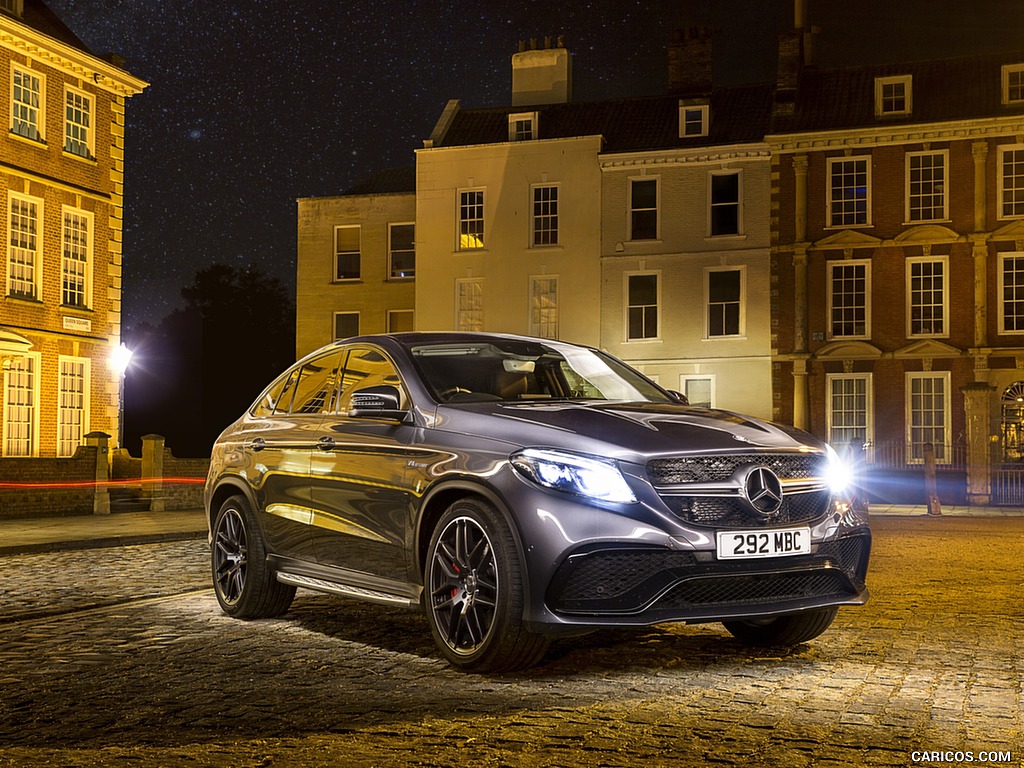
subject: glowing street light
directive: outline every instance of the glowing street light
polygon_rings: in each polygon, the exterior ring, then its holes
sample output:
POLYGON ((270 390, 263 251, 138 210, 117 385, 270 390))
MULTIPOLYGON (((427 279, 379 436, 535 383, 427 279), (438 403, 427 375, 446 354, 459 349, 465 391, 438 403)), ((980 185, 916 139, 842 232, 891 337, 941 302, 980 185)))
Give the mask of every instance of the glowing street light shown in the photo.
POLYGON ((119 387, 118 398, 118 425, 117 446, 123 449, 124 419, 124 380, 133 352, 122 341, 119 346, 112 350, 109 361, 110 367, 118 376, 119 387))

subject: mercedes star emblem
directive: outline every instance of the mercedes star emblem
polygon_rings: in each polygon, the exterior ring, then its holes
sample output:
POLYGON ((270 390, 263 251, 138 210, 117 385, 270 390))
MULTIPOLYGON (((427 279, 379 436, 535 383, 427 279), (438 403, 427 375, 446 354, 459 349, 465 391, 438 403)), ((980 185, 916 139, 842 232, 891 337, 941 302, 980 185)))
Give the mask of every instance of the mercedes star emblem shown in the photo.
POLYGON ((758 466, 750 468, 743 480, 743 494, 745 499, 754 512, 765 517, 771 516, 781 508, 783 494, 781 483, 778 477, 770 468, 758 466))

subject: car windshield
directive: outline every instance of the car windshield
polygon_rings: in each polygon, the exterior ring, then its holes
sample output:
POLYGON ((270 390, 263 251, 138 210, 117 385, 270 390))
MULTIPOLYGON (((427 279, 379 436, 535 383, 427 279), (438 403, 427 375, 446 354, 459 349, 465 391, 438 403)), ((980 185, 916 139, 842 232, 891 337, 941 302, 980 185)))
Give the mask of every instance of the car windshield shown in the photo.
POLYGON ((670 396, 650 381, 618 360, 592 349, 556 342, 540 342, 513 340, 488 340, 479 342, 443 342, 411 346, 410 351, 422 377, 436 399, 443 402, 523 401, 534 400, 595 400, 641 402, 674 402, 670 396))

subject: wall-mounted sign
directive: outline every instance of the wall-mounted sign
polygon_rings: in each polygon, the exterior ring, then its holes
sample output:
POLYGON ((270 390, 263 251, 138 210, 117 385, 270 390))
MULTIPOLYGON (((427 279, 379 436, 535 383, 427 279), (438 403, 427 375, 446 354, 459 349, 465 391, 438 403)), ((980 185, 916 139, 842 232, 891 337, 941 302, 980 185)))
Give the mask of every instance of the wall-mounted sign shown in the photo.
POLYGON ((91 332, 91 320, 83 318, 68 316, 63 316, 63 327, 65 330, 84 333, 88 333, 91 332))

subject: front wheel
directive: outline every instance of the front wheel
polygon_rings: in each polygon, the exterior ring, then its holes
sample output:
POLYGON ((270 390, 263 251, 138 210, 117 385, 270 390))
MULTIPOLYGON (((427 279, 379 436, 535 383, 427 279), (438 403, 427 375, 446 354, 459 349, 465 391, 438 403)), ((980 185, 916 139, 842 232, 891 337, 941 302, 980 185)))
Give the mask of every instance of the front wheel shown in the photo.
POLYGON ((280 616, 289 609, 297 588, 278 582, 266 561, 266 548, 252 508, 245 497, 239 495, 228 498, 221 507, 214 522, 211 555, 211 566, 216 596, 224 612, 233 617, 249 619, 280 616))
POLYGON ((722 622, 726 629, 735 637, 745 644, 760 647, 775 647, 792 646, 814 639, 828 629, 839 610, 835 606, 795 614, 763 619, 756 619, 722 622))
POLYGON ((466 498, 452 504, 435 527, 429 546, 425 570, 425 607, 434 640, 446 659, 455 666, 467 671, 502 672, 525 668, 539 661, 549 645, 548 639, 523 627, 524 585, 523 567, 510 526, 497 509, 483 500, 466 498))

